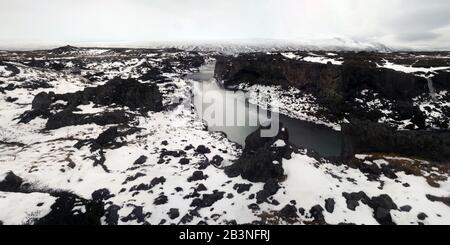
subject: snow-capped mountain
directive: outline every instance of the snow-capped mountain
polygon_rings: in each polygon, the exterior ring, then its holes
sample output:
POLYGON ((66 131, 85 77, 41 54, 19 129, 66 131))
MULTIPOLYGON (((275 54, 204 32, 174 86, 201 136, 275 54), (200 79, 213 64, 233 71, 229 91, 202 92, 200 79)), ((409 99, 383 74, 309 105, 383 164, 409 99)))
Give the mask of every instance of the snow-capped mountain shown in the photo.
POLYGON ((150 47, 157 48, 177 48, 190 51, 213 51, 230 54, 237 53, 263 52, 282 51, 316 51, 320 50, 333 51, 366 51, 389 52, 394 50, 383 44, 374 42, 365 42, 347 38, 338 38, 318 39, 284 40, 274 39, 239 39, 223 41, 188 41, 166 42, 153 42, 149 44, 150 47))

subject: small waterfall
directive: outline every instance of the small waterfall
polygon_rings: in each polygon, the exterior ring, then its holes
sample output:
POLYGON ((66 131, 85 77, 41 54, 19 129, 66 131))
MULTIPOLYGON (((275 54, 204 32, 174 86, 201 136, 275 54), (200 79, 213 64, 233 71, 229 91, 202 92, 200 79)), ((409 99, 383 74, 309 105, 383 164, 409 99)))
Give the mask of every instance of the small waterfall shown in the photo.
POLYGON ((433 100, 436 100, 437 96, 436 97, 436 92, 433 85, 433 81, 431 77, 427 77, 427 79, 426 77, 427 81, 429 92, 430 95, 433 100))

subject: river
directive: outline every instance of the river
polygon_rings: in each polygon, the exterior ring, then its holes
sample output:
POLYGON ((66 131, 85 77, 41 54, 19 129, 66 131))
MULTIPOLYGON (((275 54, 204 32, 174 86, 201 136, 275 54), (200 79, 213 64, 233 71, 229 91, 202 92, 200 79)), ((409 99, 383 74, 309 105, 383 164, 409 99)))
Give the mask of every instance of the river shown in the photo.
POLYGON ((288 130, 290 143, 300 148, 313 149, 324 157, 339 156, 341 153, 341 133, 325 126, 302 120, 292 118, 282 114, 265 110, 256 105, 250 104, 246 95, 242 92, 238 92, 225 89, 214 79, 214 63, 210 63, 201 67, 199 72, 188 75, 187 78, 193 80, 193 102, 195 107, 202 118, 208 125, 208 130, 224 132, 228 139, 245 147, 245 140, 248 135, 258 129, 261 122, 271 121, 277 123, 278 121, 288 130), (210 116, 212 111, 214 112, 212 117, 210 116))

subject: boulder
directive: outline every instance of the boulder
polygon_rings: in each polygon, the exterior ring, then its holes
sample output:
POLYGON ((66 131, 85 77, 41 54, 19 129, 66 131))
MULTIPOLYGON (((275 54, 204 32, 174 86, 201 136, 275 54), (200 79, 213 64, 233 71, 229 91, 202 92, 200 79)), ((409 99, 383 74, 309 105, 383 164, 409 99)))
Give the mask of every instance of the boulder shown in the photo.
POLYGON ((33 110, 44 111, 48 109, 54 100, 55 94, 51 92, 51 93, 42 92, 38 94, 37 94, 33 100, 32 103, 32 108, 33 110))
POLYGON ((0 179, 0 191, 7 192, 18 192, 23 182, 23 180, 12 172, 13 171, 8 171, 10 172, 7 172, 3 179, 0 179))
POLYGON ((282 147, 273 146, 276 141, 281 140, 288 142, 288 131, 281 126, 278 133, 275 137, 261 137, 261 133, 262 127, 250 135, 246 139, 246 145, 240 158, 232 165, 225 168, 225 173, 230 177, 236 177, 240 175, 243 178, 253 182, 265 182, 271 179, 281 179, 284 175, 284 171, 281 164, 282 162, 282 158, 288 158, 292 152, 291 147, 288 143, 282 147))

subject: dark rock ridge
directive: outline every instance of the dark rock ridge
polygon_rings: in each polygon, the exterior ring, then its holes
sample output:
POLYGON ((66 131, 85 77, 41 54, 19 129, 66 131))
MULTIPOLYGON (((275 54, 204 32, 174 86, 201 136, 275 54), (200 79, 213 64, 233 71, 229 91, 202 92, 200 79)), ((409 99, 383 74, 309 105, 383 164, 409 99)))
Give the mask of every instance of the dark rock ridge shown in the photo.
POLYGON ((67 101, 69 107, 74 107, 91 102, 97 105, 107 106, 115 104, 119 106, 126 106, 133 110, 139 109, 145 111, 162 111, 162 97, 157 86, 151 83, 141 83, 134 79, 125 79, 115 78, 103 85, 95 87, 87 88, 82 91, 74 93, 64 94, 56 96, 59 100, 67 101))
POLYGON ((273 145, 278 139, 288 143, 288 135, 287 130, 280 125, 278 133, 275 137, 262 137, 261 132, 264 128, 262 127, 247 137, 245 141, 245 148, 240 158, 232 165, 225 168, 225 173, 230 177, 236 177, 240 175, 243 178, 253 182, 265 182, 271 179, 282 179, 284 176, 284 171, 282 167, 282 158, 289 158, 292 152, 291 147, 287 144, 282 147, 277 147, 273 145))
POLYGON ((80 50, 79 48, 78 48, 70 45, 66 45, 66 46, 59 47, 52 50, 51 49, 51 53, 56 54, 65 54, 73 52, 76 52, 80 50))
POLYGON ((45 128, 50 130, 72 125, 78 125, 94 123, 99 125, 118 124, 122 124, 133 120, 133 115, 122 110, 110 111, 102 113, 92 114, 76 114, 77 106, 90 104, 91 102, 98 106, 110 106, 112 105, 126 107, 143 112, 152 111, 159 111, 163 110, 162 97, 157 85, 149 83, 141 83, 134 79, 125 79, 115 78, 103 85, 95 87, 91 87, 75 93, 61 94, 47 93, 43 92, 36 95, 32 103, 32 110, 26 112, 19 117, 19 123, 27 123, 37 117, 49 118, 45 128), (66 106, 61 106, 60 104, 52 105, 59 100, 68 102, 66 106), (58 112, 53 114, 51 110, 57 110, 58 112))
POLYGON ((343 142, 343 156, 352 156, 359 153, 395 153, 407 156, 423 158, 429 159, 442 162, 447 162, 450 158, 450 130, 442 130, 428 131, 424 130, 410 131, 396 131, 395 129, 383 124, 357 120, 351 120, 350 123, 342 125, 343 142))

